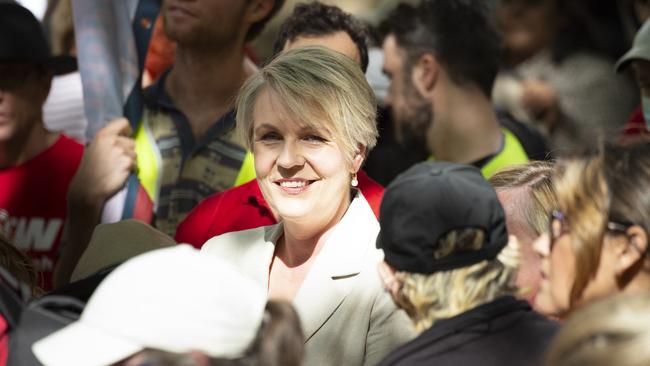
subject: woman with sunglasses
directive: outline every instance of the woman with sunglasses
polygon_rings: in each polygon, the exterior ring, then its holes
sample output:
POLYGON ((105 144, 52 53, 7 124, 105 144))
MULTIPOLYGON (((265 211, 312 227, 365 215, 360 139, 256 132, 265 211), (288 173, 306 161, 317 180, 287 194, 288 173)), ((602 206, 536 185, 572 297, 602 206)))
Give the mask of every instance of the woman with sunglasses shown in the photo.
POLYGON ((597 152, 582 157, 560 160, 557 164, 554 182, 559 207, 549 214, 549 232, 538 239, 534 245, 536 250, 542 257, 542 285, 536 300, 536 308, 549 315, 564 317, 573 309, 589 301, 619 293, 641 292, 650 290, 650 261, 648 257, 648 229, 650 225, 650 144, 645 143, 629 147, 605 146, 597 152))

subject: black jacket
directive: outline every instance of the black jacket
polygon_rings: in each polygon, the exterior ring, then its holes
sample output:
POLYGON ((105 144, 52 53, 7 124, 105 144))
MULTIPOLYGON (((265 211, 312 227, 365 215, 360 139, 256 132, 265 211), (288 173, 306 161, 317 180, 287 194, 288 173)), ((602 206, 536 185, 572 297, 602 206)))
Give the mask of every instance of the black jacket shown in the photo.
POLYGON ((527 302, 507 296, 477 307, 460 315, 439 321, 415 339, 397 349, 379 365, 409 365, 464 366, 479 365, 483 366, 498 365, 536 365, 541 362, 545 351, 552 337, 558 329, 558 324, 533 311, 527 302))

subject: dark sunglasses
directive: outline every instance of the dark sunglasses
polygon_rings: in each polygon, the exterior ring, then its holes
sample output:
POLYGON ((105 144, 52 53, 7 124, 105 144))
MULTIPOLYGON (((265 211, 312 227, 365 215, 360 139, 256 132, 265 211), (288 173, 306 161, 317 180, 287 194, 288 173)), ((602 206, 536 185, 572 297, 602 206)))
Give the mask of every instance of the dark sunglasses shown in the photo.
MULTIPOLYGON (((549 234, 550 248, 551 252, 555 243, 560 236, 569 232, 569 226, 564 213, 558 210, 551 210, 549 217, 549 234)), ((629 228, 634 225, 633 223, 616 220, 609 220, 606 225, 606 231, 615 234, 626 235, 629 228)))

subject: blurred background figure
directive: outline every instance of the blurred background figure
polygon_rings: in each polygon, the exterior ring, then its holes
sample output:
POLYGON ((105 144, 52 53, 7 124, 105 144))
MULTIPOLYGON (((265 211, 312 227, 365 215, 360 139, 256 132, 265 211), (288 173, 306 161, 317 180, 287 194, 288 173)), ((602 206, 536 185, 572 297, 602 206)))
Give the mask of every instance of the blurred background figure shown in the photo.
POLYGON ((621 21, 625 35, 626 43, 631 44, 636 33, 646 20, 650 17, 650 1, 646 0, 617 0, 621 21))
POLYGON ((382 26, 386 34, 383 45, 384 55, 383 70, 391 80, 391 85, 384 103, 391 107, 393 119, 399 128, 409 129, 425 137, 428 151, 436 160, 469 164, 481 169, 486 178, 502 167, 528 161, 528 156, 519 139, 513 132, 502 126, 490 100, 492 85, 499 67, 499 40, 496 30, 491 24, 487 4, 483 1, 432 1, 423 1, 418 8, 403 4, 397 7, 382 26), (450 19, 463 19, 463 21, 450 21, 450 19))
POLYGON ((87 304, 79 320, 35 343, 32 351, 45 366, 82 365, 95 366, 130 365, 281 365, 298 366, 302 364, 303 342, 297 316, 288 303, 267 302, 266 292, 228 263, 211 256, 203 256, 189 246, 178 246, 147 253, 129 260, 114 271, 102 282, 87 304))
POLYGON ((607 146, 585 156, 565 158, 558 161, 553 182, 557 199, 557 209, 551 212, 548 233, 540 237, 534 244, 535 249, 542 257, 542 280, 535 307, 544 313, 562 318, 578 307, 599 298, 606 297, 619 293, 647 292, 650 288, 650 260, 648 254, 648 229, 650 225, 650 144, 646 143, 625 147, 607 146))
POLYGON ((68 216, 66 193, 80 162, 83 150, 82 145, 63 134, 47 130, 44 123, 43 105, 50 89, 53 75, 64 74, 70 70, 69 59, 64 57, 52 57, 42 27, 36 18, 26 9, 12 1, 2 1, 0 5, 0 229, 5 237, 33 260, 39 273, 39 286, 47 291, 53 287, 53 271, 59 260, 64 222, 68 216))
POLYGON ((519 244, 514 236, 509 239, 506 227, 506 219, 494 189, 486 182, 478 169, 465 165, 438 162, 417 164, 398 177, 387 189, 382 203, 380 221, 381 230, 376 244, 385 251, 385 260, 378 266, 386 288, 391 294, 396 304, 407 312, 420 334, 417 338, 396 350, 383 361, 380 365, 533 365, 540 360, 558 325, 532 310, 526 301, 515 299, 516 289, 515 280, 519 263, 519 244))
POLYGON ((613 138, 622 132, 625 120, 638 102, 632 83, 628 79, 613 72, 613 61, 622 53, 621 46, 624 37, 619 25, 607 23, 617 11, 616 3, 609 1, 512 0, 497 0, 495 12, 496 22, 503 36, 504 66, 497 79, 492 94, 496 106, 509 112, 517 119, 534 124, 548 135, 553 149, 572 149, 583 146, 594 146, 600 138, 613 138))
POLYGON ((645 293, 632 295, 620 295, 593 303, 571 315, 550 346, 545 365, 550 366, 606 366, 610 365, 631 366, 640 366, 650 364, 650 349, 648 345, 650 341, 650 294, 645 293))
POLYGON ((548 214, 557 206, 552 182, 553 164, 548 162, 537 161, 510 167, 501 170, 491 177, 489 181, 495 189, 500 202, 504 209, 508 233, 516 237, 520 245, 521 257, 516 282, 519 292, 519 296, 524 298, 534 307, 536 297, 541 280, 540 263, 539 255, 534 251, 533 244, 538 237, 548 231, 548 214))
POLYGON ((628 144, 641 141, 650 138, 650 133, 648 127, 650 124, 650 22, 645 22, 636 34, 632 46, 625 55, 619 59, 616 65, 616 69, 619 73, 631 68, 638 88, 641 100, 641 104, 629 118, 620 142, 628 144))
MULTIPOLYGON (((44 106, 44 120, 46 128, 51 131, 60 131, 82 143, 86 140, 85 132, 88 124, 84 111, 84 103, 81 77, 77 67, 64 75, 58 75, 53 78, 51 89, 44 106)), ((49 39, 53 56, 66 56, 72 58, 76 56, 76 48, 71 0, 50 0, 43 22, 49 39)))

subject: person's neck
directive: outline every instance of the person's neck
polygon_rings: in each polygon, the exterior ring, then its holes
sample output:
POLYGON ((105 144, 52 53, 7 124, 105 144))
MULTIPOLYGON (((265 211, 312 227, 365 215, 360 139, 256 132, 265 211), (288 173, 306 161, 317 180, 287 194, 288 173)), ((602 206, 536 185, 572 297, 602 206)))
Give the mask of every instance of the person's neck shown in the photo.
POLYGON ((165 83, 165 89, 176 107, 183 112, 188 119, 195 138, 200 138, 218 118, 233 108, 233 104, 238 91, 242 84, 251 73, 250 69, 244 67, 244 55, 243 48, 234 43, 230 46, 219 50, 209 50, 192 48, 180 46, 176 49, 175 63, 165 83))
POLYGON ((631 294, 636 293, 644 293, 650 291, 650 273, 648 269, 639 269, 639 271, 634 277, 629 279, 627 283, 621 289, 622 292, 631 294))
POLYGON ((327 240, 329 236, 336 226, 342 219, 350 204, 349 201, 342 203, 332 215, 323 215, 327 217, 319 220, 311 218, 298 220, 282 219, 284 232, 282 244, 278 249, 277 256, 281 257, 284 263, 291 267, 299 266, 304 263, 317 256, 327 240))
POLYGON ((23 131, 9 141, 0 144, 0 169, 4 169, 25 163, 51 146, 56 142, 61 134, 51 132, 45 129, 42 120, 35 123, 31 129, 23 131))
POLYGON ((429 148, 437 160, 469 164, 488 156, 496 153, 502 145, 503 140, 500 125, 490 100, 482 93, 478 87, 468 86, 459 87, 447 80, 448 88, 439 88, 439 92, 434 92, 434 121, 431 128, 428 132, 428 144, 429 148))

